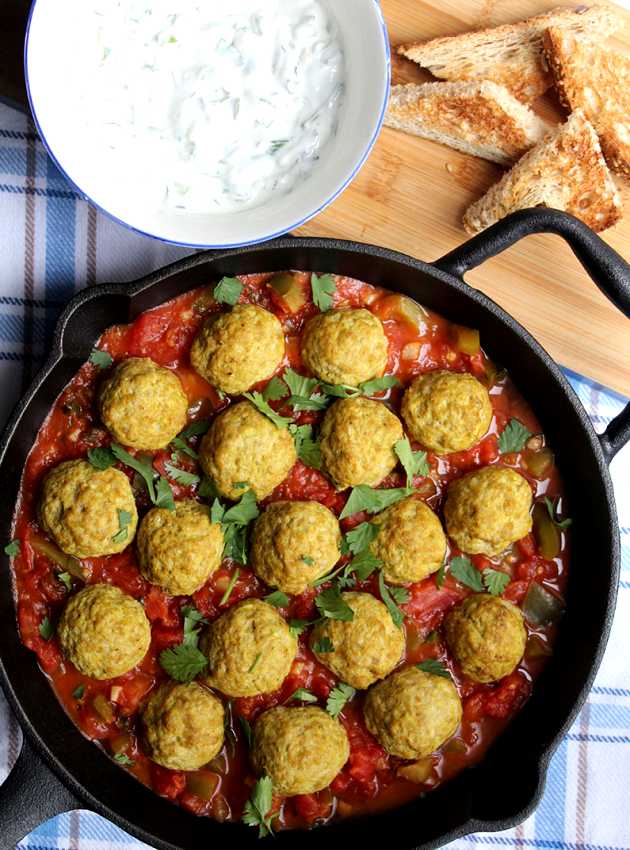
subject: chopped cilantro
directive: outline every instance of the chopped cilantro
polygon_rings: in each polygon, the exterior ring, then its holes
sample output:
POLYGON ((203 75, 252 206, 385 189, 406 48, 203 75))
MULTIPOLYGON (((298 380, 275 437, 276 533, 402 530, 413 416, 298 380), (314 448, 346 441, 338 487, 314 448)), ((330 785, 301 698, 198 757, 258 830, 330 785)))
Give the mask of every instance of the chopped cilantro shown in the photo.
POLYGON ((326 709, 332 718, 337 718, 345 706, 347 702, 353 698, 356 692, 354 688, 344 683, 340 683, 339 685, 332 689, 327 700, 326 709))
POLYGON ((475 568, 470 559, 464 556, 454 557, 450 564, 450 574, 458 581, 462 584, 477 592, 482 592, 484 589, 481 573, 475 568))
POLYGON ((207 667, 207 658, 197 647, 183 643, 160 652, 159 663, 169 676, 176 681, 183 683, 191 682, 207 667))
POLYGON ((4 553, 10 557, 14 557, 18 555, 20 551, 20 543, 19 539, 14 539, 4 547, 4 553))
POLYGON ((194 486, 199 484, 201 480, 199 476, 175 466, 168 462, 167 461, 164 465, 167 475, 174 481, 182 486, 189 487, 194 486))
POLYGON ((415 665, 418 669, 426 673, 442 677, 450 680, 452 678, 450 672, 443 663, 435 659, 427 659, 415 665))
POLYGON ((318 641, 314 641, 312 647, 313 652, 321 654, 326 654, 334 652, 334 647, 332 642, 329 637, 324 636, 318 641))
POLYGON ((510 581, 510 576, 501 571, 490 568, 483 569, 483 583, 490 594, 494 596, 500 596, 505 590, 510 581))
POLYGON ((374 514, 379 512, 405 498, 414 492, 412 488, 375 489, 366 485, 357 485, 352 491, 340 516, 343 519, 361 511, 365 511, 374 514))
POLYGON ((313 558, 307 555, 302 555, 300 559, 300 560, 308 566, 313 566, 315 562, 313 558))
POLYGON ((240 715, 238 718, 243 732, 249 748, 251 746, 253 737, 252 732, 251 726, 246 718, 240 715))
POLYGON ((259 516, 259 510, 257 506, 255 492, 249 489, 241 498, 240 501, 231 507, 223 514, 223 523, 233 523, 245 525, 255 519, 259 516))
MULTIPOLYGON (((400 629, 404 621, 405 615, 399 608, 395 598, 397 595, 396 591, 405 589, 401 588, 390 588, 385 582, 382 570, 379 574, 378 582, 381 599, 387 608, 394 623, 400 629)), ((400 599, 401 602, 407 601, 407 599, 400 599)))
POLYGON ((286 383, 278 376, 276 375, 267 384, 263 392, 263 399, 266 401, 277 401, 288 395, 288 391, 286 383))
POLYGON ((90 464, 95 468, 101 470, 105 470, 116 464, 116 458, 110 448, 106 448, 98 447, 89 449, 87 453, 87 458, 90 464))
POLYGON ((199 636, 202 626, 207 624, 208 622, 198 610, 193 605, 182 607, 181 612, 184 619, 183 623, 184 627, 184 631, 183 644, 187 646, 197 647, 199 636))
POLYGON ((354 528, 345 535, 345 541, 347 546, 347 550, 355 555, 360 553, 368 547, 378 535, 379 531, 379 527, 373 523, 367 522, 363 522, 354 528))
POLYGON ((109 353, 95 348, 92 351, 88 361, 101 370, 109 368, 113 363, 113 359, 109 353))
POLYGON ((278 590, 277 590, 264 597, 264 601, 276 608, 285 608, 290 604, 290 599, 288 595, 278 590))
POLYGON ((284 417, 274 411, 260 392, 247 392, 242 395, 251 402, 256 408, 279 428, 287 428, 292 421, 292 418, 284 417))
POLYGON ((252 790, 251 796, 245 804, 242 820, 246 825, 258 827, 258 834, 259 838, 263 838, 274 833, 271 825, 274 815, 270 813, 273 800, 273 792, 272 781, 269 776, 264 776, 257 781, 252 790))
POLYGON ((72 693, 73 698, 80 701, 83 697, 85 692, 85 684, 81 683, 76 687, 72 693))
POLYGON ((519 420, 512 418, 504 429, 499 438, 499 450, 501 454, 517 452, 522 451, 527 441, 533 435, 529 431, 519 420))
POLYGON ((331 274, 327 274, 319 276, 314 273, 311 276, 311 285, 313 301, 321 312, 326 312, 332 308, 334 301, 334 296, 337 290, 335 279, 331 274))
POLYGON ((111 447, 111 451, 117 460, 134 470, 142 477, 145 482, 151 502, 156 503, 156 493, 154 483, 155 472, 151 463, 143 461, 138 458, 133 456, 118 444, 114 443, 111 447))
POLYGON ((296 638, 303 634, 306 630, 311 624, 309 621, 301 619, 289 619, 289 627, 290 631, 296 638))
POLYGON ((112 542, 117 543, 115 544, 121 543, 127 540, 129 535, 128 528, 132 519, 132 515, 129 511, 118 509, 117 512, 118 514, 119 530, 112 538, 112 542))
POLYGON ((370 397, 398 385, 400 382, 398 378, 394 376, 384 376, 379 378, 374 379, 361 383, 358 388, 361 394, 364 396, 370 397))
POLYGON ((215 287, 213 292, 214 298, 218 303, 224 303, 234 307, 240 299, 243 289, 242 283, 236 278, 224 277, 215 287))
POLYGON ((348 604, 344 601, 338 588, 331 587, 318 595, 315 599, 315 604, 322 616, 327 618, 349 622, 354 619, 354 613, 348 604))
POLYGON ((294 700, 298 700, 304 702, 311 703, 315 703, 318 701, 318 697, 313 694, 305 688, 299 688, 284 702, 290 702, 294 700))
POLYGON ((198 494, 200 498, 208 500, 217 498, 218 492, 214 483, 208 476, 204 476, 199 487, 198 494))
POLYGON ((435 582, 438 589, 440 589, 443 587, 446 575, 446 563, 444 563, 437 572, 435 576, 435 582))
POLYGON ((156 488, 156 498, 155 503, 156 507, 166 509, 171 511, 175 511, 175 503, 171 487, 168 482, 164 477, 160 476, 157 481, 156 488))
POLYGON ((68 592, 71 592, 73 586, 71 574, 67 572, 57 573, 57 578, 66 588, 68 592))
POLYGON ((321 450, 319 442, 313 439, 313 429, 312 425, 305 425, 299 426, 292 424, 289 429, 293 436, 298 457, 306 466, 320 470, 322 465, 321 450))
POLYGON ((126 766, 132 766, 136 763, 131 759, 124 753, 118 753, 114 755, 114 760, 119 764, 126 766))
POLYGON ((262 656, 262 652, 259 652, 256 656, 249 669, 248 668, 248 673, 252 673, 254 671, 258 664, 262 656))
POLYGON ((558 501, 557 499, 552 501, 549 497, 545 497, 545 504, 550 517, 553 522, 559 529, 564 530, 572 525, 572 519, 566 518, 563 520, 558 520, 557 515, 557 505, 558 501))
POLYGON ((42 638, 47 641, 51 639, 54 633, 54 628, 48 616, 44 617, 39 626, 39 633, 42 638))
POLYGON ((234 571, 231 577, 228 585, 221 599, 219 604, 223 605, 227 604, 240 575, 240 569, 238 566, 234 571))
POLYGON ((423 451, 413 451, 408 438, 404 437, 394 445, 394 450, 404 469, 406 474, 406 483, 408 488, 413 487, 413 479, 416 475, 425 477, 429 474, 430 468, 427 459, 427 453, 423 451))
POLYGON ((353 571, 357 576, 359 580, 364 581, 368 579, 376 569, 382 569, 383 562, 366 549, 355 556, 347 566, 344 572, 344 575, 347 579, 353 571))

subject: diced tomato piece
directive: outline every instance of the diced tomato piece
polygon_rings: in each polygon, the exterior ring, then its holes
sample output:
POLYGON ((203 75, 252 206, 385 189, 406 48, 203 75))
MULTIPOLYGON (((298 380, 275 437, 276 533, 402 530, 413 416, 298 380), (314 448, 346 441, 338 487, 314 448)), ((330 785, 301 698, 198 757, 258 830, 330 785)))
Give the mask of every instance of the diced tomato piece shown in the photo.
POLYGON ((178 804, 196 816, 204 816, 210 814, 211 802, 203 799, 185 791, 178 799, 178 804))
POLYGON ((526 580, 524 581, 515 581, 511 582, 507 585, 506 589, 502 595, 503 598, 516 604, 519 604, 524 598, 527 592, 530 582, 526 580))
POLYGON ((305 794, 295 796, 292 801, 297 814, 303 818, 308 822, 312 822, 318 819, 325 817, 330 811, 330 802, 320 801, 316 794, 305 794))
POLYGON ((459 601, 469 594, 468 590, 462 587, 448 577, 441 588, 438 588, 433 576, 411 586, 409 602, 401 606, 408 616, 412 619, 427 632, 438 627, 441 623, 449 609, 459 601))
POLYGON ((62 661, 62 655, 56 640, 45 641, 44 639, 38 638, 33 647, 37 654, 42 668, 49 674, 60 668, 62 661))
POLYGON ((151 763, 151 780, 152 786, 156 793, 171 800, 176 800, 186 788, 186 778, 184 773, 174 771, 161 767, 155 763, 151 763))
POLYGON ((146 615, 152 623, 157 621, 161 622, 164 626, 173 627, 180 625, 181 617, 178 604, 174 598, 169 596, 156 585, 152 585, 145 597, 144 604, 146 615))
POLYGON ((478 692, 464 700, 463 707, 463 716, 469 721, 474 721, 478 720, 483 716, 484 700, 484 695, 482 692, 478 692))
POLYGON ((153 686, 155 680, 153 676, 142 672, 135 672, 133 676, 122 684, 122 691, 116 701, 122 714, 129 716, 137 711, 144 698, 153 686))
POLYGON ((522 555, 526 558, 531 558, 535 556, 537 551, 535 539, 533 534, 529 534, 517 542, 517 546, 522 555))
POLYGON ((484 702, 484 713, 489 716, 501 719, 506 718, 518 710, 528 698, 531 690, 531 682, 518 672, 514 672, 502 680, 497 687, 486 695, 484 702))

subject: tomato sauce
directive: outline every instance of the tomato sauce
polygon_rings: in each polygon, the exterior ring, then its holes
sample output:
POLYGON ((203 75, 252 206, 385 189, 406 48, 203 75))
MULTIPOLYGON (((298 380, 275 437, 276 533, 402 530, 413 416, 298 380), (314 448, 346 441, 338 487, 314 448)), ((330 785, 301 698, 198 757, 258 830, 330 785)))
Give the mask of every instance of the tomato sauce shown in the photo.
MULTIPOLYGON (((39 632, 45 617, 55 624, 69 592, 56 576, 65 568, 41 550, 47 539, 38 524, 36 506, 43 475, 59 462, 84 456, 89 448, 109 446, 111 439, 97 417, 95 398, 102 373, 88 361, 61 393, 37 438, 25 467, 13 534, 20 542, 20 553, 13 559, 19 628, 24 644, 34 651, 57 696, 78 728, 158 793, 195 814, 222 820, 239 820, 256 778, 250 768, 244 721, 251 724, 264 709, 284 702, 299 688, 309 689, 323 704, 338 680, 311 653, 304 634, 289 676, 277 692, 228 702, 228 722, 225 749, 204 770, 186 773, 159 768, 143 752, 137 713, 151 691, 168 678, 157 660, 161 651, 183 641, 181 608, 192 603, 210 621, 247 596, 263 597, 270 590, 243 567, 226 604, 223 599, 236 565, 227 558, 205 586, 191 598, 172 598, 140 576, 133 544, 121 554, 81 561, 85 582, 110 582, 143 603, 152 627, 151 649, 141 664, 126 675, 104 682, 86 678, 62 657, 55 635, 47 640, 39 632)), ((555 626, 536 629, 529 625, 526 656, 516 671, 495 685, 481 685, 467 679, 449 657, 439 629, 448 611, 471 591, 448 575, 440 588, 433 576, 409 586, 410 600, 401 606, 405 614, 406 651, 402 664, 437 658, 449 668, 463 701, 463 719, 457 734, 410 776, 403 761, 389 755, 368 732, 362 718, 360 693, 346 705, 340 717, 351 743, 350 759, 328 790, 275 802, 280 816, 275 825, 308 826, 339 816, 353 815, 395 806, 428 791, 477 761, 525 701, 552 648, 555 626)), ((535 498, 562 499, 562 485, 553 463, 538 479, 529 472, 526 452, 500 455, 498 437, 510 419, 517 418, 535 435, 541 430, 534 413, 509 380, 483 353, 465 354, 457 344, 457 328, 437 314, 410 308, 408 299, 348 278, 338 278, 335 306, 366 307, 382 320, 389 342, 389 369, 406 387, 415 375, 438 367, 470 372, 489 387, 494 415, 489 433, 472 450, 439 458, 429 453, 431 476, 414 480, 420 496, 439 514, 448 482, 468 471, 494 462, 516 468, 530 482, 535 498)), ((194 337, 205 317, 219 309, 209 288, 202 287, 141 315, 132 325, 109 328, 97 344, 117 362, 129 356, 146 356, 178 373, 188 396, 190 421, 212 417, 230 403, 192 370, 187 356, 194 337)), ((476 568, 497 567, 511 576, 503 597, 520 605, 533 581, 562 598, 569 558, 567 535, 562 531, 560 552, 550 560, 543 558, 532 533, 499 558, 471 556, 476 568)), ((310 275, 297 275, 307 303, 294 314, 264 275, 244 276, 242 301, 254 302, 274 312, 283 323, 288 343, 283 366, 301 370, 300 334, 306 320, 317 311, 310 298, 310 275)), ((340 515, 348 492, 338 493, 324 474, 297 461, 289 476, 264 503, 282 499, 313 499, 340 515)), ((292 598, 284 617, 304 619, 314 618, 316 589, 292 598)), ((141 514, 150 507, 146 491, 128 468, 141 514)), ((196 497, 196 488, 171 483, 175 498, 196 497)), ((395 470, 380 486, 404 487, 404 473, 395 470)), ((162 474, 171 452, 162 450, 153 457, 154 468, 162 474)), ((399 412, 402 388, 394 388, 383 397, 399 412)), ((297 413, 295 422, 317 424, 323 413, 297 413)), ((344 533, 369 516, 360 513, 341 522, 344 533)), ((379 596, 377 579, 373 576, 357 588, 379 596)), ((181 455, 178 464, 195 472, 195 462, 181 455)), ((280 413, 292 413, 279 402, 272 403, 280 413)), ((73 591, 83 583, 73 578, 73 591)), ((451 546, 450 556, 462 554, 451 546)))

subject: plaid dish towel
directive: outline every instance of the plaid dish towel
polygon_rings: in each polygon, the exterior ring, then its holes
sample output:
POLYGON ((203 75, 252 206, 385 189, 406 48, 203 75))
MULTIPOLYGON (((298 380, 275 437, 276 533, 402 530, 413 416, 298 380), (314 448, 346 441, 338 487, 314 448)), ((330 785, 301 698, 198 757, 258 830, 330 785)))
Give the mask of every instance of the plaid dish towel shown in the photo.
MULTIPOLYGON (((186 252, 140 237, 107 220, 82 201, 56 170, 25 117, 0 105, 0 380, 4 391, 0 396, 0 419, 3 423, 46 351, 58 311, 77 289, 96 282, 131 280, 182 256, 186 252)), ((626 816, 630 773, 630 655, 627 648, 630 631, 630 446, 611 465, 618 501, 623 546, 622 577, 618 609, 607 654, 587 704, 551 762, 546 791, 538 810, 524 825, 503 833, 474 835, 453 843, 460 850, 487 847, 537 847, 555 850, 630 850, 630 819, 626 816)), ((100 817, 88 812, 75 812, 52 819, 24 839, 18 846, 40 850, 99 850, 107 848, 134 850, 145 846, 100 817)), ((567 374, 599 432, 622 407, 624 399, 580 376, 567 374)), ((4 780, 19 751, 21 734, 0 694, 0 782, 4 780)))

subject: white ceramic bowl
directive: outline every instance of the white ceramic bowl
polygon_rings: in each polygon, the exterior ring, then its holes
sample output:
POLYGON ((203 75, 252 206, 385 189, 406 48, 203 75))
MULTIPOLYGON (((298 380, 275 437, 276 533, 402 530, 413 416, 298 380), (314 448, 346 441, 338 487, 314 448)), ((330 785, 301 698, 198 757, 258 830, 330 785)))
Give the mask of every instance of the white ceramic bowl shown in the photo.
POLYGON ((199 248, 235 247, 268 240, 300 226, 323 210, 348 186, 365 162, 380 133, 388 99, 391 75, 389 40, 378 0, 322 0, 336 20, 344 43, 346 63, 346 94, 341 108, 339 131, 312 175, 289 192, 253 209, 220 215, 183 214, 147 208, 122 191, 104 199, 97 178, 99 163, 78 141, 73 129, 81 119, 63 97, 69 73, 81 74, 81 68, 76 65, 76 45, 82 34, 77 30, 74 12, 76 0, 33 0, 25 48, 25 69, 30 105, 39 133, 56 165, 84 197, 115 220, 139 232, 164 241, 199 248))

